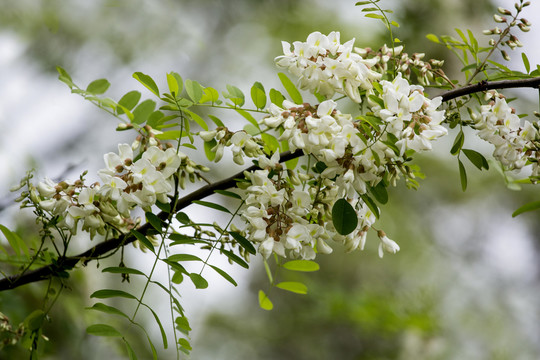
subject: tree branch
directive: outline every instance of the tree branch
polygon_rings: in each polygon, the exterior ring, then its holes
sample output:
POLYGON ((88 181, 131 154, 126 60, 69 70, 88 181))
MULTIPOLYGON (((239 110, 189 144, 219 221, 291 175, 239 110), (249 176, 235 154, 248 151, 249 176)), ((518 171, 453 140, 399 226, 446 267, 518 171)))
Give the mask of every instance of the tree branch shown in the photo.
MULTIPOLYGON (((98 244, 86 251, 78 255, 69 257, 59 258, 56 263, 33 270, 25 273, 3 278, 0 281, 0 291, 13 289, 26 284, 47 279, 52 276, 56 276, 65 271, 74 268, 81 260, 84 266, 90 261, 94 260, 107 253, 120 247, 129 244, 137 239, 130 234, 125 234, 116 238, 104 241, 98 244)), ((492 82, 484 81, 457 89, 450 90, 445 92, 441 95, 444 102, 463 96, 478 92, 495 89, 518 88, 523 88, 527 87, 536 88, 540 88, 540 76, 535 78, 512 80, 494 81, 492 82)), ((199 200, 211 195, 217 190, 223 190, 234 187, 236 183, 236 179, 244 178, 244 171, 255 171, 258 167, 254 165, 227 178, 200 188, 180 199, 171 211, 176 212, 188 206, 195 200, 199 200)), ((282 162, 302 156, 303 152, 300 149, 292 153, 289 151, 281 153, 280 157, 282 162)), ((147 223, 136 229, 145 235, 152 227, 147 223)), ((157 215, 162 219, 166 219, 168 215, 166 212, 161 212, 157 215)))
POLYGON ((460 88, 447 91, 441 95, 444 102, 451 100, 458 97, 468 95, 473 93, 496 89, 519 88, 540 88, 540 77, 536 77, 534 78, 511 80, 493 81, 489 82, 484 80, 477 83, 460 88))
MULTIPOLYGON (((13 289, 26 284, 48 279, 50 276, 54 276, 65 270, 69 270, 76 266, 81 260, 84 266, 90 261, 96 259, 105 254, 119 247, 131 243, 137 239, 132 234, 125 234, 115 238, 104 241, 82 253, 75 256, 61 258, 54 264, 48 265, 28 272, 7 277, 0 280, 0 291, 13 289)), ((202 187, 178 200, 175 207, 171 212, 176 212, 190 205, 195 200, 199 200, 211 195, 217 190, 223 190, 235 187, 237 179, 245 178, 244 171, 250 172, 259 168, 255 165, 252 166, 227 178, 202 187)), ((284 162, 302 156, 304 153, 300 150, 293 152, 287 151, 280 154, 280 161, 284 162)), ((147 222, 136 230, 145 235, 151 228, 147 222)), ((157 215, 162 219, 167 219, 168 212, 161 212, 157 215)))

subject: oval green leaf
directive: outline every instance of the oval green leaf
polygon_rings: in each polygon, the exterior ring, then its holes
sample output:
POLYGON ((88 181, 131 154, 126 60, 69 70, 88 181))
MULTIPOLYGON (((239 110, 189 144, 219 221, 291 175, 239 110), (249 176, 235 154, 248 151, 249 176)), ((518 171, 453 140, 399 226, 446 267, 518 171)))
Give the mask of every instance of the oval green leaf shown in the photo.
POLYGON ((273 305, 272 303, 266 294, 261 290, 260 289, 258 295, 259 305, 262 309, 267 310, 269 311, 273 309, 273 305))
POLYGON ((335 203, 332 209, 332 220, 337 232, 342 235, 346 235, 354 231, 358 224, 358 218, 356 213, 354 209, 350 203, 344 199, 338 199, 335 203))
POLYGON ((86 333, 97 336, 116 337, 122 337, 122 334, 112 326, 104 324, 95 324, 90 326, 86 329, 86 333))
POLYGON ((284 268, 292 271, 309 272, 318 271, 320 268, 319 264, 313 261, 309 260, 294 260, 284 263, 283 266, 284 268))
POLYGON ((305 284, 298 282, 280 282, 275 286, 281 289, 299 294, 307 294, 307 287, 305 284))

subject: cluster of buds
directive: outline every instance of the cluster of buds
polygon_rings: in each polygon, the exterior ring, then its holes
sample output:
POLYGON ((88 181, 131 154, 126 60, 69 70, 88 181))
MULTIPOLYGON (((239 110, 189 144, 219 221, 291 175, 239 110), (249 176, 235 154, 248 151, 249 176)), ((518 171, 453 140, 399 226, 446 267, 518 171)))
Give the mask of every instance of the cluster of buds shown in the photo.
POLYGON ((253 137, 243 130, 235 132, 231 131, 225 127, 218 127, 217 129, 209 131, 201 131, 199 135, 203 141, 208 142, 216 141, 216 145, 211 150, 215 155, 214 161, 218 162, 222 159, 225 147, 231 146, 231 150, 233 154, 233 161, 239 165, 244 165, 244 157, 257 157, 263 154, 262 146, 265 144, 260 143, 260 140, 253 137))
POLYGON ((426 54, 422 53, 414 53, 410 55, 407 53, 403 52, 403 46, 397 46, 392 48, 385 45, 376 51, 370 48, 363 48, 355 47, 355 52, 367 59, 372 59, 376 61, 372 68, 379 73, 384 73, 388 71, 389 63, 394 64, 396 71, 401 72, 403 77, 410 81, 412 73, 415 73, 420 84, 426 86, 431 84, 434 80, 435 76, 445 76, 442 67, 445 61, 433 59, 427 61, 423 60, 426 54))
MULTIPOLYGON (((511 10, 500 7, 498 9, 498 14, 494 14, 493 16, 495 23, 505 24, 507 27, 502 30, 498 27, 482 31, 486 35, 499 35, 499 40, 490 39, 489 44, 491 46, 499 46, 497 45, 508 46, 512 51, 517 47, 522 47, 523 45, 515 35, 511 33, 511 29, 516 26, 523 32, 529 32, 531 24, 526 18, 519 18, 519 15, 523 8, 530 5, 530 1, 526 1, 520 0, 520 2, 515 4, 516 11, 514 15, 511 10)), ((501 55, 505 60, 509 61, 510 57, 505 50, 501 50, 501 55)))

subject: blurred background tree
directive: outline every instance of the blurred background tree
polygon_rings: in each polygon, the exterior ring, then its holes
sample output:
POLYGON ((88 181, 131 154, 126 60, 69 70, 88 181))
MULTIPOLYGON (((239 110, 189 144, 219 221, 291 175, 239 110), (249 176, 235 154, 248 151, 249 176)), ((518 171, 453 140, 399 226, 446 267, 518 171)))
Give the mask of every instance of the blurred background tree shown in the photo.
MULTIPOLYGON (((392 205, 383 207, 382 226, 403 247, 399 255, 377 258, 374 239, 369 240, 366 251, 321 258, 321 271, 301 277, 311 290, 305 297, 272 291, 275 308, 271 313, 256 308, 256 291, 265 286, 265 274, 257 261, 249 274, 236 273, 237 281, 251 286, 194 293, 193 299, 204 297, 206 306, 201 307, 186 294, 195 337, 193 359, 532 359, 540 357, 540 319, 538 263, 538 221, 535 212, 511 220, 511 212, 534 196, 533 189, 511 192, 493 166, 487 174, 469 169, 469 190, 461 193, 457 165, 448 155, 452 139, 451 134, 433 155, 422 157, 421 165, 427 176, 418 192, 407 191, 400 185, 391 193, 392 205)), ((0 156, 4 175, 0 181, 0 223, 11 225, 26 239, 34 235, 31 219, 20 215, 7 190, 30 167, 36 167, 40 175, 76 177, 83 169, 94 171, 101 167, 101 154, 113 150, 119 142, 132 140, 113 131, 117 123, 71 94, 56 79, 55 65, 65 67, 80 84, 103 76, 112 82, 112 95, 117 97, 136 86, 130 74, 138 70, 162 79, 164 73, 171 70, 220 89, 228 82, 245 89, 255 81, 278 87, 273 58, 281 53, 281 41, 303 40, 311 31, 340 31, 342 39, 356 38, 356 46, 377 48, 389 40, 381 24, 366 18, 350 1, 313 2, 237 0, 233 1, 189 0, 178 1, 106 0, 98 1, 23 0, 4 3, 0 18, 0 126, 0 156)), ((419 0, 382 2, 395 11, 395 19, 402 25, 396 34, 406 45, 405 52, 426 52, 426 58, 445 59, 445 72, 459 78, 459 66, 445 48, 426 41, 426 33, 451 34, 454 27, 469 28, 476 33, 492 26, 490 17, 498 6, 512 6, 512 2, 419 0)), ((119 279, 104 277, 94 267, 73 273, 70 288, 57 302, 44 333, 52 340, 44 344, 44 358, 124 358, 121 347, 115 353, 115 343, 88 336, 83 330, 94 314, 79 309, 92 304, 88 298, 96 281, 110 281, 115 287, 119 279)), ((14 327, 40 303, 47 284, 34 284, 15 291, 0 293, 0 311, 8 315, 14 327)), ((1 360, 27 357, 19 347, 5 347, 0 353, 1 360)), ((492 150, 483 143, 469 145, 489 155, 492 150)), ((142 338, 138 351, 141 359, 149 355, 142 338)), ((529 105, 526 96, 520 96, 520 107, 529 105)), ((127 286, 138 286, 135 278, 127 286)), ((133 251, 132 262, 140 259, 133 251)))

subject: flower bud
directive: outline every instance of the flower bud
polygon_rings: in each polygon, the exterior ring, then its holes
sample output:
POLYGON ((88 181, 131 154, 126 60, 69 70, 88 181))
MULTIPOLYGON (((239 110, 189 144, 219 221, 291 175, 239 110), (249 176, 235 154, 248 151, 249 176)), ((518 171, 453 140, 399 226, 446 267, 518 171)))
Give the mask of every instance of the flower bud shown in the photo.
POLYGON ((512 15, 511 11, 507 9, 501 8, 503 7, 498 7, 498 12, 503 15, 512 15))
POLYGON ((506 22, 507 21, 506 18, 502 17, 499 15, 498 14, 494 14, 493 17, 495 22, 500 23, 506 22))
POLYGON ((504 50, 502 50, 501 53, 502 57, 507 61, 510 61, 510 57, 506 51, 504 50))

